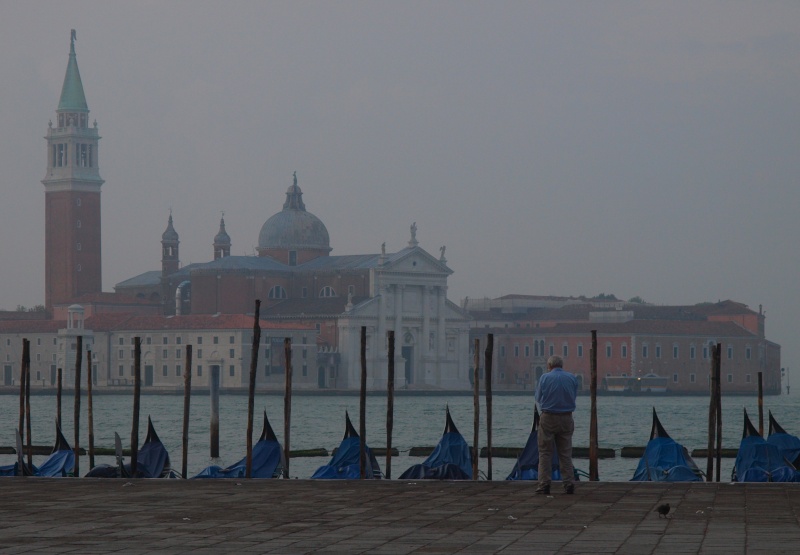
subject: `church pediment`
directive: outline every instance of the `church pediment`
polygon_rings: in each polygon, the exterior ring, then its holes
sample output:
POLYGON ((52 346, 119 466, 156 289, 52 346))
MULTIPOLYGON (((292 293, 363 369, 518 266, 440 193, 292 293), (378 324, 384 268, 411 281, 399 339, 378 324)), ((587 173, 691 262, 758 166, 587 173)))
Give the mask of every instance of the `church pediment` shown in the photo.
POLYGON ((445 276, 453 273, 446 263, 436 258, 420 247, 413 247, 401 251, 397 253, 384 263, 380 270, 389 273, 404 273, 437 274, 445 276))

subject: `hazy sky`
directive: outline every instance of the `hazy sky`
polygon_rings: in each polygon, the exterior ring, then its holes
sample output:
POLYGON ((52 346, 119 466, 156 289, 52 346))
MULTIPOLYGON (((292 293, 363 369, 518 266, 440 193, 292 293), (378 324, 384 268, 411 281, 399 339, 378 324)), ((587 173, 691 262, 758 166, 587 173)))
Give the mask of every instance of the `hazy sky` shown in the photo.
POLYGON ((420 245, 436 256, 446 244, 451 300, 513 293, 555 295, 612 293, 665 305, 732 299, 767 311, 767 337, 783 345, 782 365, 800 370, 800 348, 797 344, 800 212, 800 2, 689 1, 585 2, 199 2, 24 2, 0 0, 0 238, 0 308, 44 302, 44 187, 47 121, 54 118, 68 58, 70 29, 77 29, 76 51, 91 117, 99 122, 102 178, 104 289, 141 272, 160 269, 160 238, 172 207, 183 264, 210 260, 222 210, 236 255, 253 254, 262 222, 280 209, 295 170, 308 208, 327 225, 334 254, 378 253, 384 240, 390 253, 407 245, 410 224, 416 220, 420 245))

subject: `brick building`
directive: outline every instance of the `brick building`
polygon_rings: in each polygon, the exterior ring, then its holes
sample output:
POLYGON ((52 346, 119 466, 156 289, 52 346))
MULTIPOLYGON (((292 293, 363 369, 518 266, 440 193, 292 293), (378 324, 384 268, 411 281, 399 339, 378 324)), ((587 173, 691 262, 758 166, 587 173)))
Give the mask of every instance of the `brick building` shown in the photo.
POLYGON ((780 393, 780 346, 764 338, 764 313, 752 311, 745 305, 731 301, 684 306, 657 306, 619 301, 511 295, 500 299, 469 301, 464 304, 474 318, 471 336, 484 342, 488 333, 494 334, 494 378, 499 388, 532 389, 546 368, 546 359, 556 353, 564 358, 565 368, 577 375, 583 387, 588 389, 590 366, 591 330, 597 330, 598 387, 606 391, 708 393, 712 346, 722 344, 721 374, 723 391, 733 393, 756 393, 758 372, 762 372, 765 393, 780 393))

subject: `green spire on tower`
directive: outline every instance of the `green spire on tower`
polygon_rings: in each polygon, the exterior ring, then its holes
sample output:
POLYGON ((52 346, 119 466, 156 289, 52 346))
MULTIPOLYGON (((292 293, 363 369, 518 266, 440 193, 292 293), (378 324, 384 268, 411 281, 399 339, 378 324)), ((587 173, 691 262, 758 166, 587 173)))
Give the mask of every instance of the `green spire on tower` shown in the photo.
POLYGON ((89 112, 85 97, 81 79, 77 63, 74 42, 76 39, 76 32, 73 28, 71 34, 69 60, 62 88, 60 100, 57 111, 80 112, 89 112))

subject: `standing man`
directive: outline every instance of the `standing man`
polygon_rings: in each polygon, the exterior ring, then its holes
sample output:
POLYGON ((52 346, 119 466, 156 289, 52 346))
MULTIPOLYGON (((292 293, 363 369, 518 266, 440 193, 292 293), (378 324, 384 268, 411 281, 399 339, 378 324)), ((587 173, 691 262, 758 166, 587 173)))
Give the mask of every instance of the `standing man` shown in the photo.
POLYGON ((572 414, 575 410, 578 382, 574 375, 563 370, 563 359, 558 356, 551 356, 547 362, 548 372, 540 377, 534 398, 542 411, 539 424, 538 437, 539 458, 538 475, 539 486, 535 493, 549 495, 551 483, 553 444, 555 443, 559 459, 559 465, 565 493, 574 494, 574 470, 572 460, 572 437, 574 430, 574 423, 572 414))

